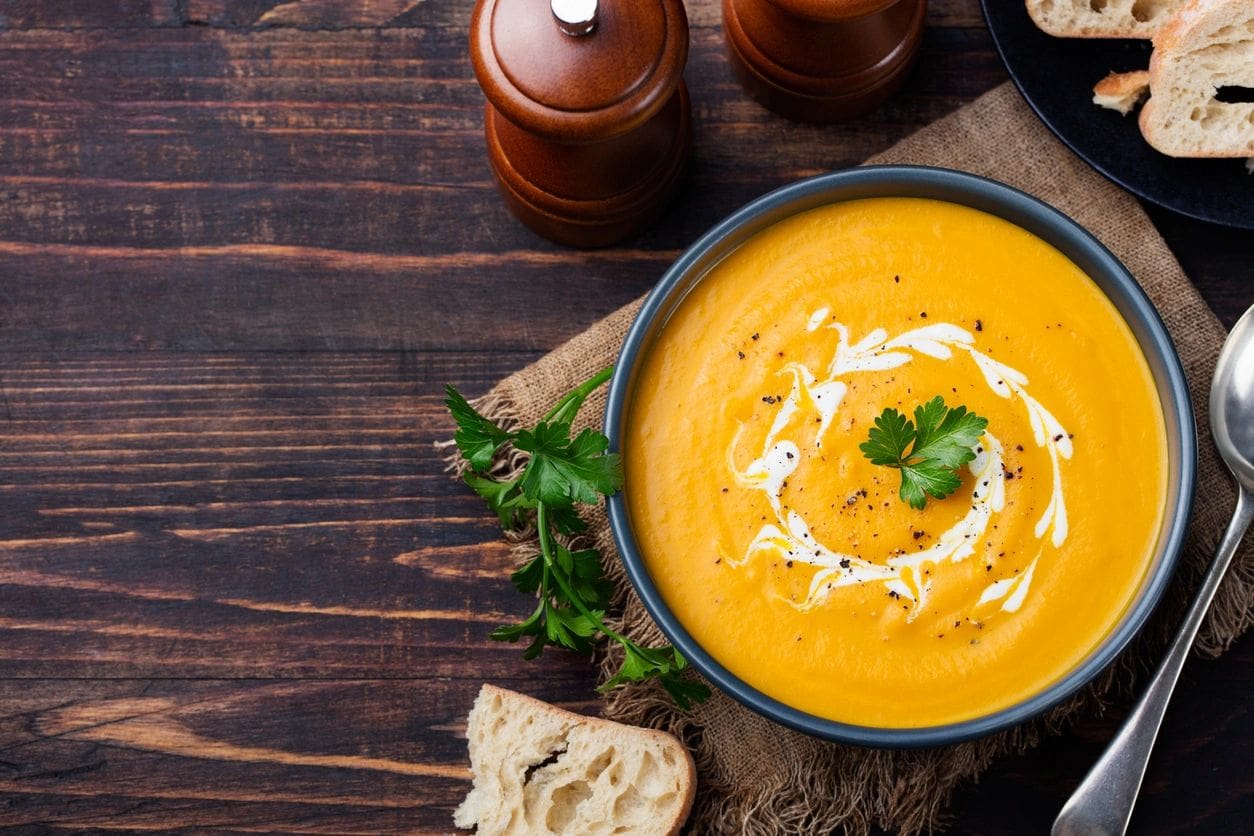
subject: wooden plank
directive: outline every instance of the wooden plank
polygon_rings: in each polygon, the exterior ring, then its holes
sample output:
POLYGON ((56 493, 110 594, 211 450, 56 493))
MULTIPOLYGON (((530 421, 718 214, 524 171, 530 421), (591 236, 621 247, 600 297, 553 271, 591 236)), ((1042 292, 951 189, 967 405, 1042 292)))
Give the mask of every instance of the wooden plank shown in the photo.
POLYGON ((69 29, 74 28, 121 28, 151 26, 177 26, 183 23, 179 0, 112 0, 105 2, 98 0, 58 0, 54 2, 23 2, 0 2, 0 33, 10 27, 18 29, 39 28, 69 29))
MULTIPOLYGON (((22 48, 10 51, 13 97, 0 105, 0 137, 10 146, 0 173, 0 225, 23 242, 153 246, 255 242, 391 252, 459 252, 485 244, 497 251, 534 245, 534 239, 505 213, 494 193, 480 134, 482 98, 466 66, 464 33, 441 30, 428 35, 388 34, 390 49, 423 51, 423 60, 397 64, 377 60, 378 43, 355 32, 345 40, 358 48, 324 56, 329 34, 299 32, 102 34, 20 33, 22 48), (49 85, 69 53, 82 66, 81 75, 49 85), (169 78, 170 63, 179 64, 182 78, 169 78), (111 79, 108 90, 96 90, 101 75, 111 79)), ((934 52, 926 55, 907 96, 885 110, 879 129, 833 136, 830 129, 784 123, 746 99, 723 67, 721 36, 711 30, 694 37, 692 70, 719 80, 694 92, 694 108, 710 138, 698 146, 689 205, 662 228, 675 232, 646 246, 684 243, 735 206, 715 183, 739 189, 729 197, 742 201, 791 179, 858 161, 982 92, 1002 78, 1000 66, 988 59, 984 42, 953 38, 943 29, 934 52), (745 135, 765 124, 777 135, 771 159, 765 161, 745 135), (940 96, 936 87, 959 79, 963 89, 940 96), (968 66, 961 56, 980 56, 981 67, 968 66)))
MULTIPOLYGON (((55 830, 101 829, 214 828, 319 833, 448 832, 452 810, 469 788, 463 721, 482 681, 477 675, 407 681, 362 680, 326 682, 140 680, 0 682, 0 742, 0 827, 36 826, 55 830)), ((596 708, 585 670, 548 668, 544 677, 500 676, 493 681, 584 712, 596 708)))
POLYGON ((236 28, 254 26, 260 18, 284 0, 187 0, 186 9, 187 20, 196 24, 215 27, 236 28))
POLYGON ((443 382, 454 382, 472 394, 533 357, 444 354, 418 358, 393 355, 122 355, 14 358, 2 372, 7 428, 0 449, 0 676, 424 677, 461 675, 469 653, 481 675, 505 675, 520 664, 520 648, 491 642, 486 636, 495 625, 523 615, 531 604, 507 582, 514 560, 482 502, 447 474, 436 444, 453 431, 441 402, 443 382))
MULTIPOLYGON (((276 681, 272 680, 0 680, 0 799, 0 826, 58 828, 254 827, 303 832, 448 832, 451 811, 467 791, 464 717, 480 684, 480 673, 413 680, 276 681)), ((1254 643, 1246 639, 1221 663, 1191 662, 1160 739, 1160 757, 1152 761, 1131 833, 1232 832, 1230 824, 1252 820, 1254 787, 1241 755, 1248 743, 1249 709, 1229 696, 1247 690, 1254 643)), ((978 783, 960 788, 953 809, 956 832, 1002 833, 1044 832, 1058 807, 1116 727, 1123 709, 1083 723, 1074 735, 1050 738, 1028 755, 998 761, 978 783)), ((526 676, 528 669, 488 679, 578 711, 594 714, 598 704, 583 669, 557 666, 547 657, 538 665, 544 676, 526 676)))
POLYGON ((406 15, 421 4, 421 0, 116 0, 107 3, 96 0, 59 0, 55 3, 21 2, 0 4, 0 28, 33 29, 41 28, 76 29, 195 25, 244 28, 274 26, 319 29, 365 28, 406 25, 406 15))
POLYGON ((213 26, 228 27, 281 26, 308 29, 330 29, 401 26, 410 25, 422 6, 422 0, 187 0, 186 16, 189 21, 213 26))
MULTIPOLYGON (((458 20, 456 4, 414 3, 410 0, 325 0, 315 3, 305 0, 300 4, 312 7, 301 11, 301 16, 291 19, 297 10, 291 0, 186 0, 186 16, 189 21, 219 27, 246 27, 260 24, 306 26, 362 25, 360 21, 369 20, 371 25, 394 27, 429 25, 465 26, 465 18, 458 20), (407 9, 391 17, 391 9, 408 5, 407 9), (346 19, 359 22, 352 24, 341 23, 346 19)), ((978 0, 949 0, 929 3, 927 22, 928 27, 976 27, 984 25, 978 0)), ((719 3, 691 2, 685 4, 691 27, 717 26, 720 20, 719 3)))
MULTIPOLYGON (((419 0, 119 0, 113 3, 101 3, 94 0, 62 0, 54 4, 23 3, 0 6, 5 16, 0 28, 30 29, 39 28, 73 29, 187 25, 225 29, 253 29, 263 27, 288 27, 310 30, 347 30, 363 28, 403 28, 425 26, 465 26, 465 20, 456 4, 424 3, 419 0)), ((929 27, 978 27, 984 24, 978 0, 953 0, 929 5, 927 23, 929 27)), ((700 2, 687 4, 690 26, 717 26, 720 19, 718 3, 700 2)))
MULTIPOLYGON (((533 351, 552 347, 650 289, 678 251, 579 253, 517 251, 493 255, 468 254, 434 258, 356 254, 314 249, 208 248, 162 254, 138 249, 26 248, 0 245, 0 274, 18 277, 0 285, 0 352, 153 349, 200 351, 242 350, 309 351, 375 349, 406 352, 485 348, 484 334, 493 334, 492 351, 533 351)), ((151 401, 149 411, 159 415, 164 407, 151 401)))
MULTIPOLYGON (((383 350, 407 352, 481 349, 490 333, 494 352, 533 352, 553 347, 650 289, 681 249, 676 247, 572 252, 533 240, 534 249, 438 256, 394 255, 248 245, 178 249, 167 253, 135 248, 0 244, 0 275, 11 277, 0 285, 0 352, 153 349, 204 351, 241 350, 383 350)), ((1254 241, 1220 246, 1214 233, 1187 222, 1176 222, 1166 236, 1214 309, 1229 326, 1251 302, 1248 288, 1235 280, 1254 253, 1254 241)), ((649 238, 678 235, 672 231, 650 233, 649 238)), ((685 209, 682 198, 672 215, 685 209)))
POLYGON ((256 24, 316 28, 353 27, 379 27, 388 25, 405 13, 418 6, 423 0, 288 0, 274 6, 257 18, 256 24))

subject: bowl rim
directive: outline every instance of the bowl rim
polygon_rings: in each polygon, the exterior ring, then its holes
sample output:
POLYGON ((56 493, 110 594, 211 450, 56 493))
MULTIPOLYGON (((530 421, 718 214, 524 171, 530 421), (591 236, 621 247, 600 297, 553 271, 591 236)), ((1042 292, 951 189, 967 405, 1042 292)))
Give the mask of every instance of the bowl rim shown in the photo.
POLYGON ((1177 461, 1177 472, 1169 472, 1167 501, 1155 556, 1139 593, 1104 640, 1060 678, 1035 695, 995 712, 960 722, 912 728, 883 728, 830 720, 792 707, 741 681, 699 645, 667 605, 647 572, 634 536, 623 490, 607 499, 609 526, 627 575, 650 616, 679 652, 714 685, 756 713, 796 730, 840 743, 887 748, 914 748, 947 745, 991 734, 1027 721, 1063 701, 1092 680, 1126 648, 1154 610, 1173 575, 1186 535, 1196 479, 1197 432, 1183 366, 1160 315, 1131 273, 1098 239, 1062 212, 1035 197, 999 181, 956 170, 924 166, 880 165, 841 170, 796 181, 751 201, 712 227, 674 261, 647 297, 628 330, 609 386, 604 425, 611 451, 620 452, 622 429, 634 373, 656 318, 667 308, 677 287, 683 295, 725 257, 758 232, 783 219, 820 206, 874 196, 932 197, 976 208, 1014 223, 1046 241, 1082 267, 1128 324, 1153 371, 1168 436, 1168 462, 1177 461), (715 260, 703 266, 703 259, 721 248, 715 260))

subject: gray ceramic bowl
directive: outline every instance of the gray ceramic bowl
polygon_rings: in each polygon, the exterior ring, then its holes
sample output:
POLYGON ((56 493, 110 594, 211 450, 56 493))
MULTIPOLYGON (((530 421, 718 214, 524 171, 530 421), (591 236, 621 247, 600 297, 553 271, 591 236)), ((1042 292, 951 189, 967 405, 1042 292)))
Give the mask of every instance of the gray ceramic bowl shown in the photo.
POLYGON ((1085 685, 1119 654, 1145 622, 1170 579, 1185 536, 1196 474, 1196 430, 1183 370, 1160 317, 1127 269, 1094 237, 1059 211, 1024 193, 994 181, 947 169, 901 166, 879 166, 847 170, 793 183, 751 202, 706 233, 673 264, 650 295, 628 333, 610 387, 605 426, 612 450, 621 450, 622 432, 638 362, 685 295, 715 264, 756 233, 785 218, 827 204, 863 198, 893 196, 932 198, 976 208, 1012 222, 1055 246, 1098 284, 1131 327, 1151 368, 1163 407, 1168 440, 1169 487, 1163 525, 1149 572, 1129 612, 1099 647, 1050 687, 1023 702, 976 719, 948 725, 906 729, 867 727, 832 721, 793 708, 758 691, 735 676, 698 645, 667 606, 643 564, 632 527, 649 525, 647 520, 631 520, 622 492, 608 502, 610 526, 632 583, 656 623, 699 672, 718 687, 758 713, 797 730, 835 741, 877 747, 917 747, 945 745, 993 733, 1042 713, 1085 685))

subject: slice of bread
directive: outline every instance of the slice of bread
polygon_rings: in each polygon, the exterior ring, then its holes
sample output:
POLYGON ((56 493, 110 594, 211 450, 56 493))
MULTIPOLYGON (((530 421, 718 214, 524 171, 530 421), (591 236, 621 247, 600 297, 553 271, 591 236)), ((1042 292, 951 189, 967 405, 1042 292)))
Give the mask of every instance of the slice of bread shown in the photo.
POLYGON ((671 735, 571 713, 518 693, 484 684, 468 718, 469 751, 474 782, 472 790, 453 815, 457 827, 478 827, 478 834, 562 834, 600 836, 642 834, 677 834, 689 814, 695 794, 695 765, 685 747, 671 735))
POLYGON ((1185 0, 1026 0, 1027 10, 1038 27, 1049 34, 1061 37, 1104 38, 1151 38, 1176 10, 1185 4, 1185 0))
POLYGON ((1254 155, 1254 101, 1220 101, 1222 88, 1244 88, 1247 95, 1254 92, 1254 0, 1192 0, 1155 36, 1149 71, 1151 96, 1140 113, 1140 131, 1154 148, 1165 154, 1178 157, 1248 157, 1254 155))
POLYGON ((1111 72, 1093 88, 1093 103, 1105 108, 1117 111, 1126 116, 1145 96, 1149 91, 1149 71, 1140 70, 1122 73, 1111 72))

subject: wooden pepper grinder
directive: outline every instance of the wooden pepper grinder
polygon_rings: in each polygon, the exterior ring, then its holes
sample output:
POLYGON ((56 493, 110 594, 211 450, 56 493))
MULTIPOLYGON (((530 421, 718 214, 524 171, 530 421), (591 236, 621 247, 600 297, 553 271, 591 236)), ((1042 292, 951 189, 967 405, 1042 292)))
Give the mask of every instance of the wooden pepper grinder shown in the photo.
POLYGON ((831 122, 855 117, 876 107, 898 89, 912 65, 921 40, 927 0, 722 0, 724 29, 733 70, 747 91, 765 106, 789 118, 814 122, 831 122))
POLYGON ((485 129, 490 162, 508 207, 530 228, 556 242, 581 247, 609 246, 641 230, 660 211, 678 181, 691 138, 689 99, 681 77, 688 51, 688 23, 681 0, 596 0, 478 0, 471 22, 471 53, 476 76, 487 98, 485 129))

